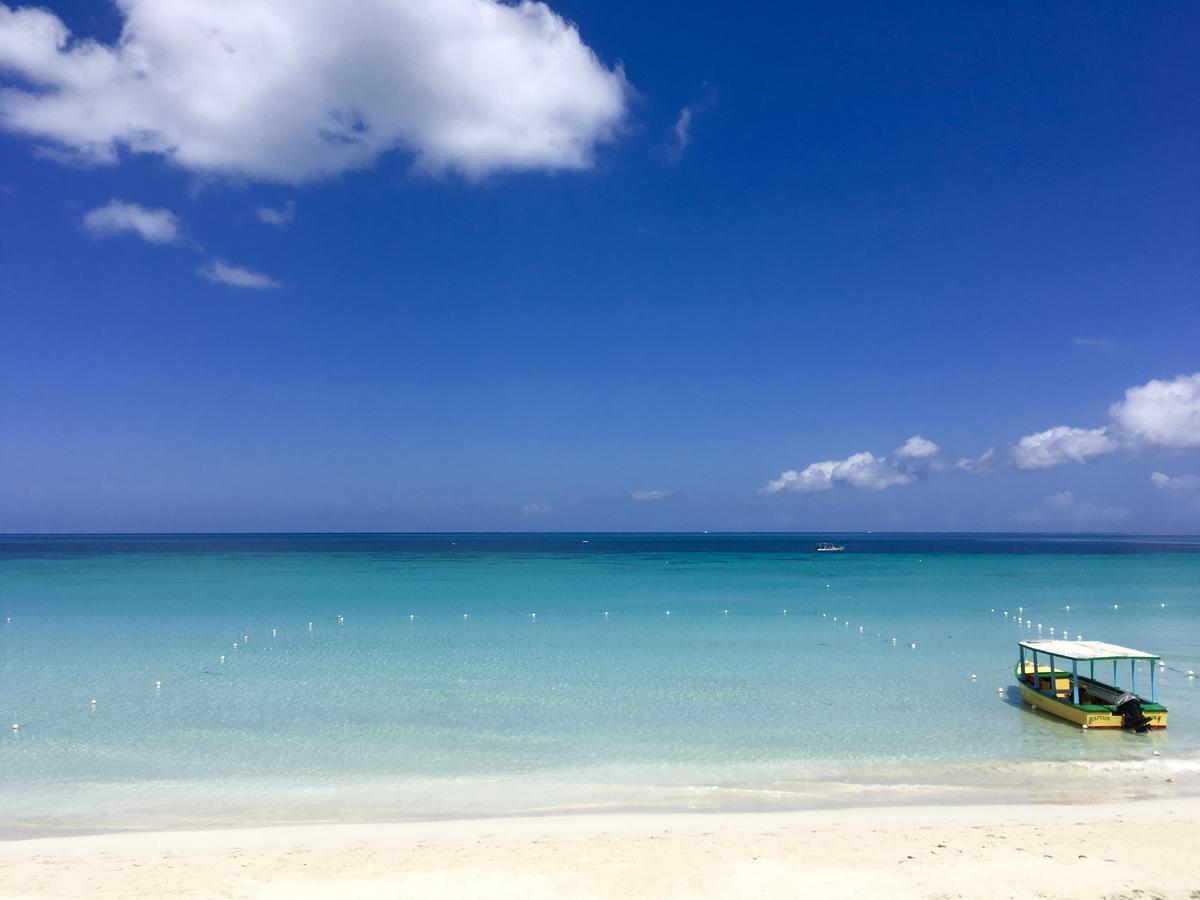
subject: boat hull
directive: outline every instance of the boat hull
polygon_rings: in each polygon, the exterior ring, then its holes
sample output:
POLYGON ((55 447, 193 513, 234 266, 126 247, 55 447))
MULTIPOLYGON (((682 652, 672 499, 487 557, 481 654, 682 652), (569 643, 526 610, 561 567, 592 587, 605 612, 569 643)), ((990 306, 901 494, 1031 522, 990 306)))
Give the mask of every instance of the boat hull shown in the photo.
MULTIPOLYGON (((1095 728, 1113 728, 1118 729, 1126 727, 1123 718, 1109 707, 1097 705, 1076 705, 1068 699, 1062 699, 1039 692, 1022 679, 1018 663, 1014 673, 1024 701, 1035 707, 1079 726, 1086 726, 1089 730, 1095 728)), ((1139 697, 1150 729, 1166 729, 1168 714, 1166 708, 1139 697)), ((1066 687, 1066 677, 1059 677, 1055 680, 1058 688, 1066 687)), ((1039 674, 1050 675, 1043 667, 1039 667, 1039 674)), ((1055 673, 1064 676, 1068 673, 1055 673)))

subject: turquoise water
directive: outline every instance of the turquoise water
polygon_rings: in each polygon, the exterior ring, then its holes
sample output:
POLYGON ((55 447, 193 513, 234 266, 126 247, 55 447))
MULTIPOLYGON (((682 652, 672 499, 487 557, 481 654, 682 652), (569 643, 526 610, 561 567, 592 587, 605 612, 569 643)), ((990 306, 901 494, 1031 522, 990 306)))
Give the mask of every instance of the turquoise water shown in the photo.
POLYGON ((1200 538, 946 536, 430 535, 125 538, 0 538, 0 830, 12 832, 323 820, 364 820, 606 808, 736 809, 989 795, 1048 799, 1099 792, 1106 798, 1189 788, 1200 774, 1200 685, 1184 673, 1200 669, 1200 538), (1171 729, 1150 736, 1082 731, 1021 706, 1011 684, 1017 638, 1051 629, 1162 653, 1161 698, 1171 711, 1171 729), (829 537, 848 545, 842 554, 815 554, 813 542, 829 537))

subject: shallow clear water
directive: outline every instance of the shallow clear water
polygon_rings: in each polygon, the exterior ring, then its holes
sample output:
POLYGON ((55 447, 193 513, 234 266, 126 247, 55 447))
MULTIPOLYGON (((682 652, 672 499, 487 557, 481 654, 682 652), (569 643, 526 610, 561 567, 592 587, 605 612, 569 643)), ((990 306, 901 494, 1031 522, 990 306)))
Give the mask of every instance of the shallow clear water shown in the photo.
POLYGON ((1044 798, 1100 792, 1103 799, 1188 786, 1200 778, 1200 686, 1184 672, 1200 669, 1200 538, 969 536, 430 535, 99 538, 0 538, 0 829, 12 831, 485 814, 598 807, 710 809, 894 800, 936 790, 1044 798), (1165 657, 1160 689, 1172 726, 1149 737, 1082 731, 1019 705, 1010 675, 1018 635, 1037 636, 1036 625, 1151 650, 1165 657), (848 545, 844 554, 815 554, 813 541, 829 537, 848 545), (1018 606, 1034 627, 1017 625, 1018 606))

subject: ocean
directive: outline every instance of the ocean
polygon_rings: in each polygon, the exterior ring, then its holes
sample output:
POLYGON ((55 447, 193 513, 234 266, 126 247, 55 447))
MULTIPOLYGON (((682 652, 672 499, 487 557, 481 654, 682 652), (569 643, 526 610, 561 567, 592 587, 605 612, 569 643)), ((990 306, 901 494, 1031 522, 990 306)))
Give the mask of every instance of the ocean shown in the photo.
POLYGON ((1200 538, 1192 536, 968 535, 427 534, 421 535, 0 536, 0 833, 11 835, 246 824, 390 820, 588 811, 780 809, 843 804, 1125 798, 1200 789, 1200 684, 1185 673, 1200 670, 1200 538), (1011 676, 1019 637, 1051 636, 1051 629, 1161 653, 1160 698, 1170 709, 1170 729, 1150 735, 1081 730, 1022 705, 1011 676), (825 539, 847 546, 841 554, 812 552, 825 539))

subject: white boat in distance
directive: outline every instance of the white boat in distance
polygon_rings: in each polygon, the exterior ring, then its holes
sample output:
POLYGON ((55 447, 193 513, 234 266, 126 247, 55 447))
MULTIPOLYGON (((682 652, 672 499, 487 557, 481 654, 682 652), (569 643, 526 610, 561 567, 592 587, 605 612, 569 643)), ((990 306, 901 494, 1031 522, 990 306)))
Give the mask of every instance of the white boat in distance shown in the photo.
POLYGON ((836 545, 832 543, 824 542, 816 544, 815 551, 818 552, 837 552, 844 551, 845 549, 844 545, 836 545))

